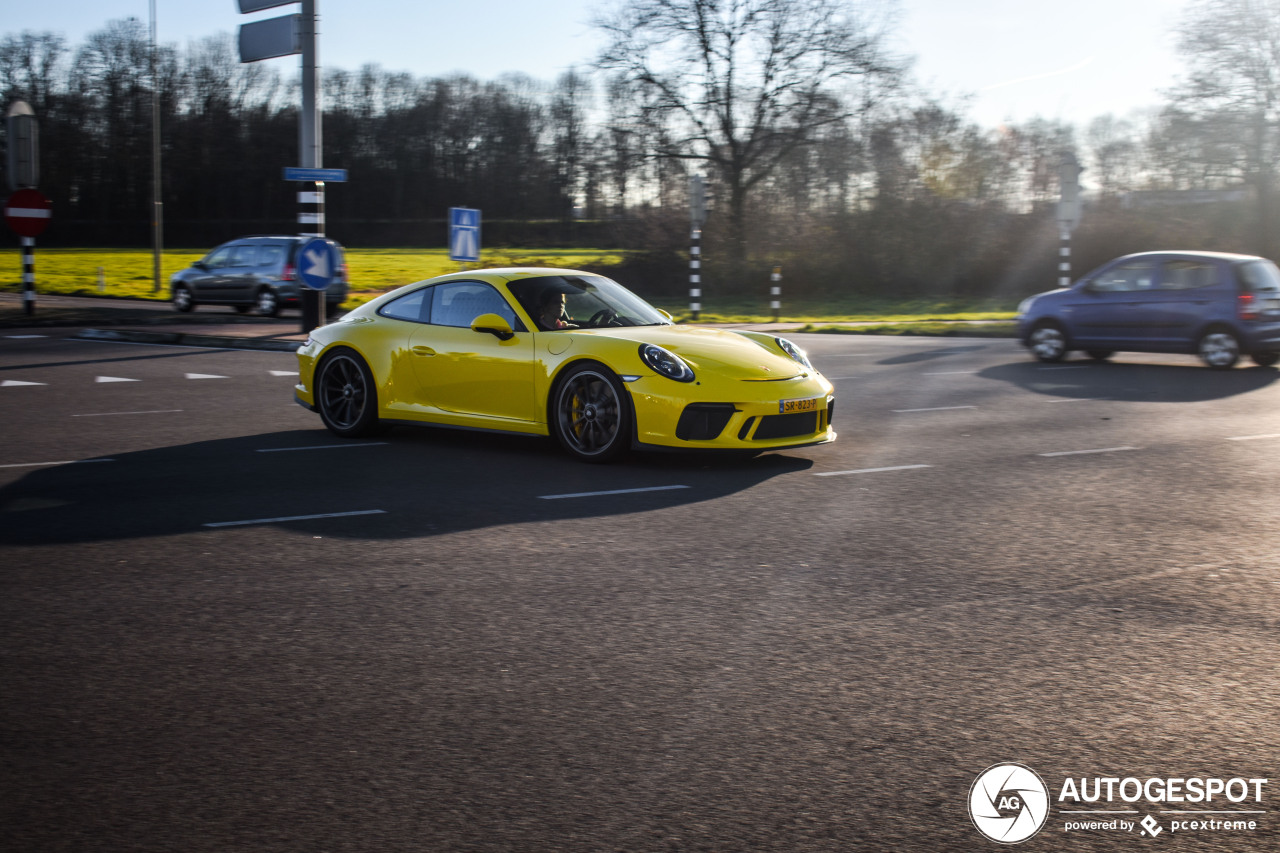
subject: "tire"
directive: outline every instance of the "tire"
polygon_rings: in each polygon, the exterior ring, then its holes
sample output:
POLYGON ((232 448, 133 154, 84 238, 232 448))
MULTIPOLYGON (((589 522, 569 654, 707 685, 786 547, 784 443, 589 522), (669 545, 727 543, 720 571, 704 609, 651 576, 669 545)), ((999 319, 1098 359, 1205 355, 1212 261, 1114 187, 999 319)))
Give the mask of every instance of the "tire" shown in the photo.
POLYGON ((1261 367, 1270 367, 1275 365, 1280 359, 1280 352, 1256 352, 1249 355, 1255 364, 1261 367))
POLYGON ((172 300, 175 310, 181 313, 186 313, 191 312, 195 305, 195 301, 189 289, 183 285, 178 285, 173 288, 172 295, 172 300))
POLYGON ((1066 356, 1068 349, 1066 336, 1060 327, 1053 323, 1042 323, 1033 329, 1028 339, 1029 347, 1033 355, 1041 362, 1052 363, 1059 362, 1066 356))
POLYGON ((277 317, 280 312, 280 305, 278 297, 273 289, 265 287, 258 291, 255 300, 255 305, 259 314, 268 317, 277 317))
POLYGON ((550 401, 549 422, 553 435, 567 452, 583 462, 602 463, 617 459, 629 448, 632 429, 632 418, 629 396, 617 376, 603 365, 593 362, 583 362, 569 368, 556 385, 550 401))
POLYGON ((1214 369, 1224 370, 1232 368, 1238 361, 1240 354, 1240 346, 1238 338, 1230 331, 1224 328, 1215 328, 1210 330, 1203 335, 1197 345, 1197 352, 1206 365, 1214 369))
POLYGON ((1108 360, 1115 352, 1111 350, 1106 350, 1092 349, 1085 352, 1093 361, 1102 362, 1108 360))
POLYGON ((313 385, 314 401, 324 424, 332 433, 345 438, 354 438, 375 433, 378 425, 378 409, 376 388, 373 376, 364 359, 350 349, 340 348, 326 355, 316 371, 313 385))

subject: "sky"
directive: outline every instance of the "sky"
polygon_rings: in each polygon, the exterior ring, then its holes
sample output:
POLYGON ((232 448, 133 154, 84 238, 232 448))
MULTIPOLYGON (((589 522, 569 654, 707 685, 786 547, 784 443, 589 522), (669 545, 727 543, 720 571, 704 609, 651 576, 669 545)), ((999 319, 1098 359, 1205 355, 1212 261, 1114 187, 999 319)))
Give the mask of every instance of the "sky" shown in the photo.
MULTIPOLYGON (((985 127, 1040 117, 1082 124, 1106 112, 1122 117, 1135 110, 1157 106, 1179 72, 1174 31, 1189 0, 1075 0, 1053 4, 1011 0, 901 0, 895 48, 914 57, 918 82, 954 103, 967 98, 966 115, 985 127)), ((521 72, 548 82, 572 67, 588 67, 601 41, 589 22, 604 0, 319 0, 321 65, 354 71, 366 63, 421 76, 439 76, 461 70, 486 81, 506 72, 521 72)), ((150 0, 10 0, 0 23, 0 34, 28 30, 61 32, 73 48, 111 19, 134 17, 149 22, 150 0)), ((158 40, 180 46, 220 32, 234 34, 241 23, 286 14, 299 7, 293 4, 248 15, 239 14, 237 0, 156 0, 158 40)), ((287 74, 297 66, 297 57, 268 60, 287 74)))

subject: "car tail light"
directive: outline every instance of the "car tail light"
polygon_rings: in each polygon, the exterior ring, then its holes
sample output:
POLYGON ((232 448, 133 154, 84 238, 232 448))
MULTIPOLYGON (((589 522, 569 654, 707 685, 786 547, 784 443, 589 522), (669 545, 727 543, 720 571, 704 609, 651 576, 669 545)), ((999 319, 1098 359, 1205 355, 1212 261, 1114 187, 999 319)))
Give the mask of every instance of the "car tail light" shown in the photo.
POLYGON ((295 281, 296 273, 294 265, 290 263, 286 263, 283 269, 281 277, 282 281, 295 281))
POLYGON ((1242 293, 1238 295, 1238 315, 1243 320, 1256 320, 1259 316, 1259 312, 1260 308, 1253 293, 1242 293))

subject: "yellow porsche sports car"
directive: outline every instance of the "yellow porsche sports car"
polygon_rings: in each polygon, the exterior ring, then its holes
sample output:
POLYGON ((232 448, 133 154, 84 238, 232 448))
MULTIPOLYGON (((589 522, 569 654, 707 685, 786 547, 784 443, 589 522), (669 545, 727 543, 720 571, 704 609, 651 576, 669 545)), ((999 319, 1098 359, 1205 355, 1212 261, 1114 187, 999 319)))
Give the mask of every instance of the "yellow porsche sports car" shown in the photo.
POLYGON ((344 438, 370 434, 381 422, 404 422, 554 436, 567 452, 584 461, 607 461, 631 448, 763 451, 832 442, 833 388, 795 344, 769 334, 674 325, 671 318, 607 277, 566 269, 510 268, 459 272, 404 286, 356 308, 337 322, 315 329, 298 352, 301 379, 295 389, 297 402, 318 413, 329 430, 344 438))

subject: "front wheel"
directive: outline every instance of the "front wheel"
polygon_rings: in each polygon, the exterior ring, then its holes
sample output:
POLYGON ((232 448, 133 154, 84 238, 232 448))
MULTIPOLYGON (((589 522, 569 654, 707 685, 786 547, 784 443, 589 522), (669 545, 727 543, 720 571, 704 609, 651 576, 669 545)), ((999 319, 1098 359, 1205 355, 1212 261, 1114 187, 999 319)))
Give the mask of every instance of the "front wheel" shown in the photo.
POLYGON ((1045 324, 1038 327, 1031 333, 1029 341, 1030 348, 1035 357, 1042 362, 1051 363, 1061 361, 1068 351, 1066 337, 1062 330, 1055 325, 1045 324))
POLYGON ((278 317, 280 310, 280 305, 278 297, 273 289, 265 287, 258 292, 256 299, 256 307, 259 314, 268 317, 278 317))
POLYGON ((377 426, 377 395, 373 376, 364 359, 349 349, 338 349, 325 357, 316 372, 314 386, 315 403, 324 423, 329 430, 343 438, 354 438, 374 432, 377 426))
POLYGON ((597 463, 616 459, 628 449, 631 430, 631 415, 627 393, 614 373, 602 365, 592 362, 585 362, 569 369, 557 386, 553 395, 549 413, 552 432, 563 448, 581 461, 597 463))
POLYGON ((1270 367, 1275 365, 1280 359, 1280 353, 1276 352, 1256 352, 1251 354, 1251 358, 1255 364, 1261 367, 1270 367))
POLYGON ((1205 364, 1214 369, 1229 369, 1235 365, 1240 355, 1240 348, 1239 341, 1233 333, 1224 329, 1216 329, 1208 332, 1200 340, 1198 347, 1198 353, 1205 364))
POLYGON ((190 291, 186 286, 178 285, 173 288, 172 297, 173 305, 176 311, 183 313, 190 312, 196 303, 190 291))

